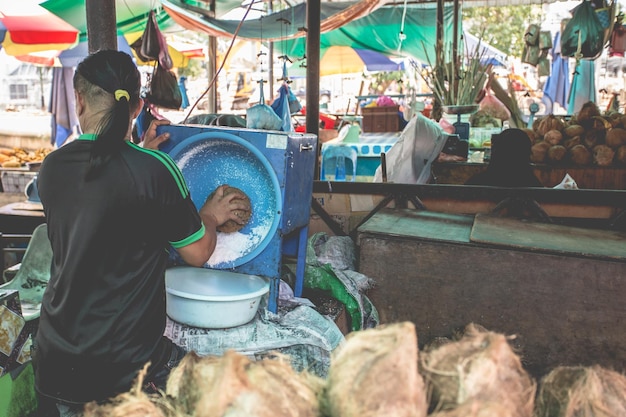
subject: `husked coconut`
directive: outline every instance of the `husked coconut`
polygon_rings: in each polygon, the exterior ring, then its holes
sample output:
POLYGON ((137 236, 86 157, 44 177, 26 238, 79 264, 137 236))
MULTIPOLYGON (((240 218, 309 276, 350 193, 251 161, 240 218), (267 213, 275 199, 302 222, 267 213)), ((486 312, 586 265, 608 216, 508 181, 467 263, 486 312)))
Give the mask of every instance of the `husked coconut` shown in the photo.
POLYGON ((539 136, 543 137, 545 134, 551 130, 556 130, 561 131, 565 126, 563 119, 552 114, 545 116, 538 119, 538 123, 535 130, 539 136))
POLYGON ((604 143, 606 132, 605 130, 595 129, 590 129, 585 132, 583 136, 583 144, 590 149, 592 149, 596 146, 604 143))
POLYGON ((548 159, 553 162, 560 162, 564 160, 566 155, 567 155, 567 150, 564 146, 560 145, 553 145, 555 146, 551 146, 548 150, 548 159))
POLYGON ((581 145, 576 145, 572 147, 569 151, 570 160, 576 165, 582 166, 586 166, 591 164, 593 158, 592 154, 586 146, 579 144, 581 145))
POLYGON ((560 144, 563 139, 563 134, 558 130, 553 129, 553 130, 548 131, 544 136, 544 141, 545 141, 551 145, 556 145, 560 144))
POLYGON ((623 145, 626 145, 626 129, 620 128, 611 128, 606 134, 605 141, 606 145, 614 149, 616 149, 623 145))
POLYGON ((571 138, 565 140, 563 144, 568 150, 574 147, 574 146, 582 144, 582 140, 580 136, 575 136, 571 138))
POLYGON ((345 342, 336 349, 331 358, 323 407, 325 414, 330 417, 378 417, 383 416, 406 417, 425 417, 427 412, 427 400, 423 381, 417 369, 418 357, 417 337, 414 324, 410 322, 402 322, 378 326, 371 329, 352 332, 347 335, 345 342))
POLYGON ((535 417, 609 417, 626 416, 626 377, 619 373, 596 365, 588 367, 580 366, 558 366, 541 379, 536 402, 535 417))
POLYGON ((446 344, 434 350, 421 354, 420 369, 430 395, 429 402, 431 410, 436 412, 455 409, 469 400, 479 398, 486 401, 508 405, 512 412, 511 417, 531 417, 534 405, 534 399, 536 386, 533 380, 523 368, 519 357, 510 346, 507 336, 481 329, 473 324, 469 324, 461 340, 446 344))
POLYGON ((515 409, 515 405, 501 402, 497 402, 477 397, 469 399, 457 407, 449 410, 440 411, 429 415, 429 417, 514 417, 518 414, 515 409))
POLYGON ((527 128, 523 128, 520 130, 523 130, 529 137, 531 144, 535 143, 535 142, 537 139, 537 134, 531 129, 527 128))
POLYGON ((582 135, 584 133, 585 129, 584 127, 580 125, 574 124, 575 125, 570 125, 566 127, 563 131, 566 137, 573 138, 573 137, 582 135))
POLYGON ((531 162, 536 163, 541 163, 545 161, 547 156, 547 152, 551 145, 548 142, 542 141, 532 145, 531 150, 531 162))
POLYGON ((613 160, 615 153, 613 149, 606 145, 599 145, 593 148, 593 160, 595 165, 602 166, 608 166, 612 165, 613 160))

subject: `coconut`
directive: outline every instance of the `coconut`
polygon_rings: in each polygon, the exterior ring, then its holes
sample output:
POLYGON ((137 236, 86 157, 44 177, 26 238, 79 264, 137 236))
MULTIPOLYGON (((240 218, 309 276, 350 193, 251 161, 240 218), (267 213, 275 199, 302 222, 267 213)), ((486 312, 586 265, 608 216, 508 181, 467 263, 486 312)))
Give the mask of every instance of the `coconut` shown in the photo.
POLYGON ((535 417, 599 417, 604 416, 609 417, 626 416, 626 376, 614 371, 596 365, 591 367, 575 366, 563 366, 557 367, 541 379, 536 404, 535 417))
POLYGON ((531 417, 534 404, 535 382, 523 368, 520 359, 512 349, 506 336, 501 334, 481 329, 470 323, 461 339, 455 342, 446 344, 436 349, 421 355, 420 370, 426 383, 428 391, 431 395, 429 402, 431 411, 442 411, 454 409, 470 399, 479 398, 495 403, 508 404, 512 412, 511 417, 531 417))
POLYGON ((580 125, 574 124, 575 125, 570 125, 566 127, 563 131, 563 132, 566 137, 573 138, 573 137, 582 135, 584 133, 585 129, 584 127, 580 125))
POLYGON ((556 145, 560 144, 563 139, 563 134, 558 130, 554 129, 549 131, 544 135, 544 141, 548 142, 551 145, 556 145))
POLYGON ((547 152, 551 145, 548 142, 542 141, 534 144, 531 148, 531 162, 536 163, 541 163, 545 161, 547 156, 547 152))
POLYGON ((608 166, 612 165, 613 160, 615 153, 613 149, 606 145, 598 145, 593 148, 593 161, 595 165, 602 166, 608 166))
POLYGON ((91 402, 85 405, 83 417, 170 417, 178 416, 173 407, 166 399, 158 395, 149 395, 142 391, 143 382, 146 374, 149 363, 147 363, 139 374, 134 385, 129 392, 121 394, 102 404, 95 402, 91 402))
POLYGON ((583 166, 590 165, 592 161, 592 154, 586 146, 580 144, 572 147, 569 151, 570 160, 576 165, 583 166))
POLYGON ((565 126, 563 119, 552 114, 548 115, 540 118, 536 129, 535 130, 539 136, 543 136, 551 130, 556 130, 561 131, 565 126))
POLYGON ((487 399, 475 398, 471 398, 456 408, 449 410, 437 412, 429 415, 429 417, 514 417, 517 415, 513 405, 491 401, 487 399))
POLYGON ((575 136, 571 138, 565 140, 563 144, 568 150, 574 147, 574 146, 582 144, 582 140, 580 136, 575 136))
POLYGON ((551 146, 548 150, 547 156, 550 161, 555 162, 562 162, 567 154, 567 148, 561 145, 553 145, 555 146, 551 146))
POLYGON ((616 149, 623 145, 626 145, 626 129, 622 128, 613 128, 606 132, 605 142, 610 148, 616 149))
POLYGON ((186 355, 179 366, 173 370, 167 384, 167 394, 172 396, 177 409, 186 414, 198 417, 250 416, 259 417, 315 417, 319 415, 319 404, 317 398, 323 387, 322 379, 306 373, 297 373, 283 356, 278 355, 274 358, 266 358, 256 361, 252 361, 244 355, 229 350, 221 357, 210 356, 200 357, 192 352, 186 355))
POLYGON ((348 334, 344 343, 336 349, 331 358, 323 407, 325 414, 330 417, 368 417, 383 416, 406 417, 425 417, 427 412, 427 400, 423 381, 417 369, 418 357, 417 337, 414 324, 410 321, 377 326, 379 327, 353 332, 348 334))
POLYGON ((604 143, 606 132, 606 130, 602 129, 590 129, 584 132, 583 139, 583 144, 590 149, 592 149, 596 146, 604 143))

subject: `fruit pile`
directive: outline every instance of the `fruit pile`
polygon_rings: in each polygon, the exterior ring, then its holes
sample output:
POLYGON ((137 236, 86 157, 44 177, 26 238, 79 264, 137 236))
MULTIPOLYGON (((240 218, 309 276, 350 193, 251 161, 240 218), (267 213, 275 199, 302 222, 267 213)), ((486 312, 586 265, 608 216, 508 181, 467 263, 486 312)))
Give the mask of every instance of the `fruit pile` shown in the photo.
POLYGON ((626 115, 619 113, 602 114, 595 102, 586 102, 578 113, 570 117, 549 115, 538 118, 533 124, 532 129, 526 129, 532 143, 531 162, 536 163, 583 166, 626 166, 626 115))

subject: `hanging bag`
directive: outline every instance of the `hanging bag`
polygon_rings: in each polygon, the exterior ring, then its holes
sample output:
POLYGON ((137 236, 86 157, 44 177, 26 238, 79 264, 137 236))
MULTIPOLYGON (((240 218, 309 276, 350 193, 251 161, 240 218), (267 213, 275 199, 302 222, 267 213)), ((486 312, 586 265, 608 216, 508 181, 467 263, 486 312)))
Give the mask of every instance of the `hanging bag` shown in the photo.
POLYGON ((176 75, 174 73, 157 62, 153 71, 148 92, 146 98, 149 102, 158 107, 176 110, 180 109, 182 102, 182 95, 178 84, 176 75))
POLYGON ((580 58, 588 58, 595 59, 601 54, 604 43, 604 28, 597 15, 590 1, 583 0, 583 2, 574 9, 572 18, 566 25, 561 38, 561 55, 565 57, 575 57, 580 45, 580 58))
POLYGON ((145 28, 141 38, 141 43, 138 51, 137 52, 142 61, 158 60, 161 49, 160 37, 162 36, 158 28, 155 15, 152 9, 149 14, 145 28))

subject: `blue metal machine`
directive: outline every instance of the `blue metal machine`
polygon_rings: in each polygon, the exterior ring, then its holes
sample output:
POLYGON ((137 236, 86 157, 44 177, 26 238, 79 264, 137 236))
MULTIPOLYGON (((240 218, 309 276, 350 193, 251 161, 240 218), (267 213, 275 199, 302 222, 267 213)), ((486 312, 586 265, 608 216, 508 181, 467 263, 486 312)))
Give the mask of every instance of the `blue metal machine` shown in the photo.
MULTIPOLYGON (((199 209, 210 193, 223 183, 241 189, 251 199, 252 215, 247 225, 232 239, 239 239, 236 243, 238 251, 232 254, 222 253, 218 259, 211 258, 205 267, 263 276, 270 279, 269 310, 276 313, 283 255, 298 256, 294 294, 299 297, 302 292, 306 255, 306 247, 317 147, 317 137, 311 134, 195 125, 171 125, 159 127, 158 133, 170 132, 170 139, 160 148, 172 157, 181 170, 190 190, 193 201, 199 209)), ((221 239, 232 238, 222 236, 218 238, 218 247, 221 239)))

